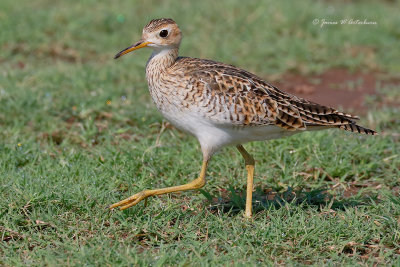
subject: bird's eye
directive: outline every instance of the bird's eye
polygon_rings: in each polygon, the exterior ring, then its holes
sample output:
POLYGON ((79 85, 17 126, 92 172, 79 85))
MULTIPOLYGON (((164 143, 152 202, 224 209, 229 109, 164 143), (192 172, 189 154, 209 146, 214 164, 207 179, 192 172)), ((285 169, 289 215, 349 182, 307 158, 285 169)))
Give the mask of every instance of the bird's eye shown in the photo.
POLYGON ((160 37, 164 38, 168 36, 168 30, 161 30, 159 34, 160 37))

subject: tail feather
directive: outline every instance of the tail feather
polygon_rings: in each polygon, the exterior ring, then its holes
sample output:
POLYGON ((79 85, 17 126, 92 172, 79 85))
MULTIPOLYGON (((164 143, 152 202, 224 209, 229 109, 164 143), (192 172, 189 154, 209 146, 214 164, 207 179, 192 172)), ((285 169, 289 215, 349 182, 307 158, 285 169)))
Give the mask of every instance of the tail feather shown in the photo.
POLYGON ((346 131, 355 132, 357 132, 362 134, 371 135, 378 135, 378 133, 376 131, 360 126, 353 122, 353 123, 341 125, 337 127, 344 130, 346 131))
POLYGON ((359 117, 347 113, 341 112, 333 108, 322 105, 285 93, 273 86, 269 91, 269 95, 276 103, 277 108, 279 112, 275 119, 274 123, 278 126, 290 131, 301 130, 305 130, 306 127, 310 130, 317 130, 331 128, 339 128, 347 131, 370 135, 379 135, 376 131, 357 125, 356 121, 359 120, 359 117), (275 95, 271 93, 273 91, 275 95))
POLYGON ((369 135, 375 135, 379 134, 375 131, 358 125, 355 121, 360 119, 359 117, 349 114, 338 111, 332 108, 327 107, 323 106, 313 103, 312 104, 306 103, 297 103, 296 108, 298 109, 301 119, 305 122, 307 127, 324 126, 328 128, 339 128, 347 131, 359 133, 369 135))

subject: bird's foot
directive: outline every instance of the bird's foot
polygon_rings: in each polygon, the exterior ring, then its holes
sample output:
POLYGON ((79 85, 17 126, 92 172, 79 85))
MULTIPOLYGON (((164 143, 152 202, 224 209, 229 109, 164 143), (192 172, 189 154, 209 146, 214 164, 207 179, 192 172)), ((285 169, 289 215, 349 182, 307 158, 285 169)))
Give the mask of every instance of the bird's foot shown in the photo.
POLYGON ((244 218, 248 219, 252 219, 252 214, 251 210, 250 212, 246 210, 244 214, 243 213, 244 218))
POLYGON ((141 201, 146 199, 150 196, 154 195, 151 190, 144 190, 132 196, 114 204, 109 207, 109 209, 113 209, 117 207, 120 207, 120 210, 123 210, 131 207, 138 204, 141 201))
POLYGON ((205 183, 205 175, 208 159, 203 161, 202 169, 198 178, 189 183, 182 185, 169 187, 158 189, 148 190, 144 190, 128 198, 114 204, 109 207, 109 209, 113 209, 120 206, 120 210, 124 210, 137 204, 141 201, 146 199, 151 196, 166 194, 175 192, 182 191, 197 189, 201 188, 205 183))

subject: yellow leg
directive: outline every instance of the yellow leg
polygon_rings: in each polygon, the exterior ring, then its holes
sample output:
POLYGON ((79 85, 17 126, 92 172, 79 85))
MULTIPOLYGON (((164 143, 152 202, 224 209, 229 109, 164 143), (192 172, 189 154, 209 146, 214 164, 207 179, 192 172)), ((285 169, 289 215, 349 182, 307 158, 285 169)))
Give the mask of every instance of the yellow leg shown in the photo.
POLYGON ((253 183, 253 179, 255 166, 255 162, 253 157, 248 153, 242 145, 238 145, 237 148, 245 160, 246 167, 247 173, 247 187, 246 202, 245 217, 247 218, 251 218, 252 216, 252 203, 253 183))
POLYGON ((201 171, 199 177, 191 182, 183 185, 164 188, 160 189, 150 190, 144 190, 126 199, 114 204, 109 207, 111 209, 118 207, 122 210, 126 209, 137 204, 141 201, 151 196, 165 194, 180 191, 198 189, 204 186, 206 182, 205 178, 207 165, 208 165, 208 159, 203 161, 201 171))

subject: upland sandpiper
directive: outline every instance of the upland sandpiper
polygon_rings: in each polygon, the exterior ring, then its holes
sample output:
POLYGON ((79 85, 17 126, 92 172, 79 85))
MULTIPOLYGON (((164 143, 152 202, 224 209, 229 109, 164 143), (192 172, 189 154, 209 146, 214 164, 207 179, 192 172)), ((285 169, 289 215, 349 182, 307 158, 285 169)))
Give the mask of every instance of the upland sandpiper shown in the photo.
POLYGON ((110 208, 118 207, 125 209, 135 205, 147 197, 180 191, 198 189, 205 185, 207 164, 214 153, 226 146, 235 145, 244 159, 247 171, 247 190, 245 216, 252 217, 252 198, 254 166, 255 162, 253 158, 245 149, 242 144, 253 141, 262 141, 282 137, 309 130, 319 130, 331 128, 338 128, 348 131, 372 135, 376 135, 375 131, 357 125, 355 121, 358 117, 340 112, 332 108, 317 104, 286 93, 271 85, 255 75, 234 66, 214 61, 187 57, 177 57, 182 37, 181 31, 173 19, 154 19, 144 27, 141 40, 118 53, 115 58, 144 47, 151 47, 153 51, 146 65, 146 76, 150 93, 159 111, 176 127, 195 136, 200 143, 203 156, 203 161, 199 177, 187 184, 159 189, 145 190, 110 206, 110 208))

